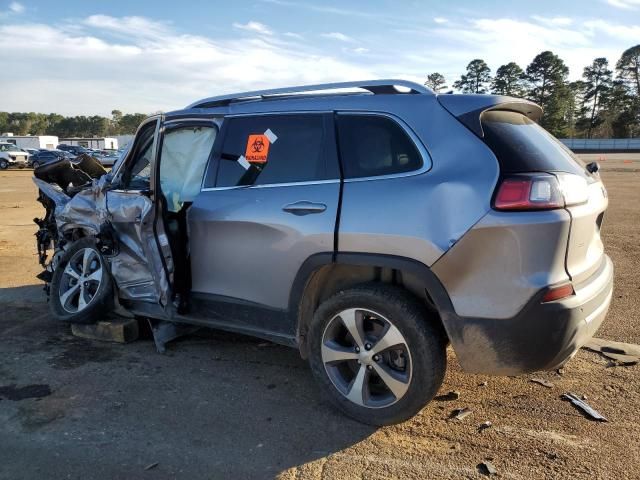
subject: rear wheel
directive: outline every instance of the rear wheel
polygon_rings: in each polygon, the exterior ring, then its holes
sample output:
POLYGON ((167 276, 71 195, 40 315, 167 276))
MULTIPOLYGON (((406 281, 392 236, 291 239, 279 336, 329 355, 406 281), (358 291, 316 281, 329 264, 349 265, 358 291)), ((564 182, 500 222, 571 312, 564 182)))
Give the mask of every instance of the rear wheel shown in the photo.
POLYGON ((9 165, 7 160, 5 159, 0 159, 0 169, 5 170, 3 169, 7 169, 9 165))
POLYGON ((322 304, 314 316, 309 334, 311 367, 317 379, 332 400, 344 413, 361 422, 374 425, 387 425, 402 422, 414 416, 434 397, 442 382, 446 368, 445 339, 439 328, 428 321, 426 309, 413 296, 400 288, 383 285, 368 285, 340 292, 322 304))
POLYGON ((32 164, 32 167, 34 170, 38 168, 39 167, 39 163, 38 161, 34 161, 32 164))
POLYGON ((105 262, 92 238, 84 238, 74 243, 62 257, 53 275, 50 292, 50 309, 56 319, 73 323, 93 323, 113 309, 113 293, 112 281, 105 262))

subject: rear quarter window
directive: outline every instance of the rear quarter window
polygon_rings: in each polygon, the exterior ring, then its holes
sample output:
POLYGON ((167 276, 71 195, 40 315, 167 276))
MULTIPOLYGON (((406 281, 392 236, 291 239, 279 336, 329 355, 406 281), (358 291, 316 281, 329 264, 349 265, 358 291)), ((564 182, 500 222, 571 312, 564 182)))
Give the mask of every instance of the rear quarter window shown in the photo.
POLYGON ((517 112, 503 111, 485 111, 481 117, 484 134, 484 141, 491 149, 497 158, 502 173, 513 173, 547 171, 560 171, 587 177, 588 174, 583 163, 567 148, 557 139, 529 118, 517 112))
POLYGON ((398 123, 388 117, 375 115, 340 114, 337 117, 339 147, 345 178, 357 178, 404 173, 420 169, 423 165, 423 160, 416 146, 408 135, 398 123))

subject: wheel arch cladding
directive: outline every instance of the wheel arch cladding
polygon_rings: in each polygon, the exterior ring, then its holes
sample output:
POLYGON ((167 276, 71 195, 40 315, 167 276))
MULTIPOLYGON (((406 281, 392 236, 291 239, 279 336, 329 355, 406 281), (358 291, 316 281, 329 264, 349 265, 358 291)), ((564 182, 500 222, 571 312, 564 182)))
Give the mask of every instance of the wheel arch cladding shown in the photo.
POLYGON ((421 301, 433 314, 434 320, 444 335, 448 336, 447 323, 453 312, 453 307, 446 291, 437 277, 426 265, 408 258, 389 255, 361 253, 340 253, 335 255, 335 260, 331 253, 313 255, 303 264, 294 282, 289 304, 289 311, 296 329, 296 335, 301 355, 306 359, 308 351, 306 343, 307 330, 314 313, 322 302, 339 291, 366 283, 398 284, 421 301))

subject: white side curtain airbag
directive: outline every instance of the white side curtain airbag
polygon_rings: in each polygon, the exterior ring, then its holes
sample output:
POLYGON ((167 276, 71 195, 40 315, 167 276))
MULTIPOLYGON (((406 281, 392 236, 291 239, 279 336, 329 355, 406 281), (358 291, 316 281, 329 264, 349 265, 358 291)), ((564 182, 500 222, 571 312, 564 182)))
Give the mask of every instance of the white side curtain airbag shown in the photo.
POLYGON ((191 127, 167 131, 164 137, 160 162, 160 181, 163 193, 167 201, 168 210, 172 212, 178 212, 185 202, 192 202, 200 190, 205 168, 217 134, 217 129, 210 127, 191 127))

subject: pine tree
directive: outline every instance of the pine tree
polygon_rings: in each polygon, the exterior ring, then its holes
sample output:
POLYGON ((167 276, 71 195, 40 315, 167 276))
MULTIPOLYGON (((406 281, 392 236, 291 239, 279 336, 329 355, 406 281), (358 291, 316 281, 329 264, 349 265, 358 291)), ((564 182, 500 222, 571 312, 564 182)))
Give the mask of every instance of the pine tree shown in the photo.
POLYGON ((585 100, 591 104, 588 128, 587 133, 587 138, 591 138, 592 132, 597 123, 597 116, 601 109, 603 103, 603 99, 610 89, 612 84, 612 72, 608 67, 608 61, 603 56, 595 59, 591 65, 584 68, 583 78, 585 79, 586 88, 585 95, 585 100))
POLYGON ((435 72, 428 75, 426 80, 425 85, 430 88, 435 92, 438 93, 443 90, 447 88, 446 81, 445 77, 441 73, 435 72))
POLYGON ((525 91, 525 78, 524 71, 514 61, 499 67, 493 80, 491 85, 492 93, 502 95, 514 96, 519 97, 524 95, 525 91))
POLYGON ((640 44, 632 47, 624 51, 621 57, 616 64, 616 69, 618 78, 628 84, 631 89, 635 91, 635 96, 640 96, 640 44))
POLYGON ((526 69, 526 77, 530 85, 530 89, 527 94, 528 98, 540 105, 544 111, 540 124, 556 136, 562 137, 566 135, 568 129, 565 121, 568 115, 568 111, 571 107, 571 92, 566 82, 569 70, 564 61, 550 51, 546 51, 537 55, 526 69))
POLYGON ((487 93, 489 84, 491 80, 491 71, 485 61, 480 59, 474 59, 466 66, 466 74, 461 75, 461 79, 452 84, 455 89, 460 90, 465 93, 487 93))

